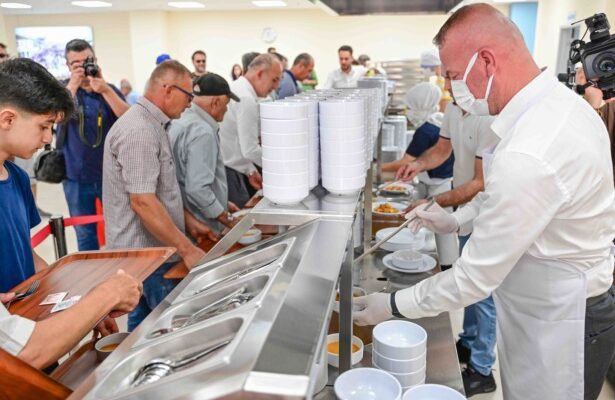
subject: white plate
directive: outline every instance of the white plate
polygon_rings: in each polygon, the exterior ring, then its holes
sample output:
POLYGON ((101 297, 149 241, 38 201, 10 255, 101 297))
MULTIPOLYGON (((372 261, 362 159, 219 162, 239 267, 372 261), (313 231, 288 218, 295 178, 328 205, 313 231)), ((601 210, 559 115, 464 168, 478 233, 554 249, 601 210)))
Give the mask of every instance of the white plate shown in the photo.
POLYGON ((387 216, 392 216, 401 215, 403 211, 407 208, 407 206, 403 204, 394 202, 376 202, 378 203, 374 203, 372 209, 372 213, 376 215, 387 216), (384 203, 389 203, 392 207, 396 208, 400 211, 396 213, 384 213, 375 211, 375 209, 384 203))
POLYGON ((392 261, 393 254, 388 254, 383 258, 383 262, 386 267, 397 272, 413 274, 426 272, 432 270, 437 264, 436 260, 432 257, 427 255, 423 255, 423 267, 418 269, 405 269, 399 268, 394 265, 392 261))
POLYGON ((412 185, 405 183, 388 183, 390 184, 385 184, 383 185, 379 188, 382 193, 389 194, 407 194, 411 192, 412 190, 412 185), (388 185, 389 186, 399 186, 404 188, 406 190, 402 191, 393 191, 387 190, 388 185))

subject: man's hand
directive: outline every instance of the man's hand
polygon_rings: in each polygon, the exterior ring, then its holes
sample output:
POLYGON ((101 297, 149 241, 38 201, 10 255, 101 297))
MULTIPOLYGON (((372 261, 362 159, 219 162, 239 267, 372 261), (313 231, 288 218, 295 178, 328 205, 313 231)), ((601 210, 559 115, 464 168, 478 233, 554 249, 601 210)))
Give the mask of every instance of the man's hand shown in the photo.
POLYGON ((116 274, 98 286, 95 290, 100 290, 109 293, 115 294, 115 305, 113 306, 113 310, 109 315, 112 319, 131 311, 137 306, 143 291, 143 287, 140 282, 120 269, 116 274))
POLYGON ((206 253, 198 247, 194 246, 193 245, 192 249, 182 256, 185 265, 189 270, 198 264, 200 260, 204 257, 206 253))
POLYGON ((67 84, 67 88, 74 97, 77 91, 81 85, 83 80, 85 79, 85 71, 83 67, 76 67, 71 71, 71 75, 68 83, 67 84))
POLYGON ((230 201, 228 201, 228 211, 232 213, 240 211, 240 209, 237 205, 230 201))
POLYGON ((262 178, 259 172, 257 171, 253 171, 248 177, 249 182, 252 187, 257 190, 263 189, 262 188, 262 178))
POLYGON ((375 293, 370 295, 360 297, 353 299, 354 305, 357 305, 360 311, 353 311, 353 319, 356 324, 361 326, 368 325, 373 325, 389 319, 393 317, 390 302, 390 294, 386 293, 375 293))
POLYGON ((205 238, 216 242, 220 239, 220 235, 219 235, 211 228, 205 223, 201 221, 196 218, 189 212, 185 210, 185 224, 186 230, 190 236, 196 240, 198 244, 205 238))
POLYGON ((94 341, 100 337, 104 337, 109 335, 120 331, 114 318, 106 317, 94 328, 92 338, 94 341))
POLYGON ((90 77, 90 85, 93 91, 96 93, 102 94, 111 90, 111 87, 107 84, 102 75, 102 71, 99 66, 99 72, 97 76, 95 77, 90 77))
POLYGON ((409 224, 409 228, 415 233, 419 231, 422 226, 436 233, 443 234, 453 233, 459 229, 459 225, 455 217, 446 211, 437 203, 434 203, 426 212, 427 203, 419 206, 405 216, 406 219, 417 218, 409 224))
POLYGON ((405 181, 410 181, 421 172, 425 170, 422 166, 421 163, 415 160, 399 168, 396 174, 395 179, 405 181))
POLYGON ((403 212, 405 214, 409 213, 417 207, 428 202, 428 200, 426 199, 420 199, 411 203, 403 212))
POLYGON ((0 293, 0 302, 4 304, 8 303, 10 301, 15 297, 15 293, 13 292, 9 292, 11 293, 0 293))

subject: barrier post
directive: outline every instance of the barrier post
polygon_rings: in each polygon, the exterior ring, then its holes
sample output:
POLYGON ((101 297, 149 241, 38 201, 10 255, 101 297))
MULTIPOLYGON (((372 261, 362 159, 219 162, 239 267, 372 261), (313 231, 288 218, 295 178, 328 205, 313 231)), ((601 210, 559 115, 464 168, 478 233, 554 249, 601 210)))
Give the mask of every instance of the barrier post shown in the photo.
POLYGON ((49 220, 49 224, 54 241, 54 246, 56 258, 59 259, 67 255, 67 245, 66 241, 64 220, 61 215, 52 215, 49 220))

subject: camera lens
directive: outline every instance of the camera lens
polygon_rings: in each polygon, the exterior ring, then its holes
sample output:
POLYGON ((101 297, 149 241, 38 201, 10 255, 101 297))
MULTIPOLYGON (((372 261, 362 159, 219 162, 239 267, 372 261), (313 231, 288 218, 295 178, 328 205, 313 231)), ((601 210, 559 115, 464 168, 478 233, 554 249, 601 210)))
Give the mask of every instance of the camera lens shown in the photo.
POLYGON ((615 54, 611 53, 605 53, 598 56, 594 64, 599 72, 605 74, 609 74, 615 72, 615 54))

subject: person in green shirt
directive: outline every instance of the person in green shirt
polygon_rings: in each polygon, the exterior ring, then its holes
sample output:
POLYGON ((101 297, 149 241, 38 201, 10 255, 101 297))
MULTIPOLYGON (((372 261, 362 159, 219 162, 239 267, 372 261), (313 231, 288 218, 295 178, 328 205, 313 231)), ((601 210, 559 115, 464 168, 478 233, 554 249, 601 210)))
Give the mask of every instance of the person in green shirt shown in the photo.
POLYGON ((304 92, 311 91, 309 90, 314 90, 315 88, 318 84, 318 79, 315 70, 312 70, 309 76, 301 82, 302 87, 304 92))

